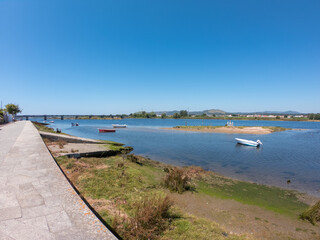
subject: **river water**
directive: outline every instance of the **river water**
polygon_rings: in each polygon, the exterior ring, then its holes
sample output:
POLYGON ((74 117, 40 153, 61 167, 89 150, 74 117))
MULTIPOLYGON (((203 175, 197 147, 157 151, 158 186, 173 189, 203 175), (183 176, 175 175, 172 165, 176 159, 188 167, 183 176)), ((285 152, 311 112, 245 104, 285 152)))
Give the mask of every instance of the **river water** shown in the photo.
POLYGON ((134 153, 145 156, 158 161, 181 166, 192 165, 200 166, 207 170, 211 170, 226 176, 238 179, 299 190, 320 197, 320 122, 274 121, 254 121, 234 120, 234 126, 277 126, 304 130, 292 130, 264 135, 212 133, 206 133, 166 130, 160 128, 182 125, 225 125, 227 120, 169 119, 125 119, 123 120, 55 120, 51 127, 56 128, 61 128, 65 133, 81 137, 116 141, 134 147, 134 153), (235 137, 255 140, 260 139, 264 145, 260 148, 248 147, 236 144, 235 137), (97 128, 112 128, 112 124, 128 124, 127 129, 117 129, 115 133, 99 133, 97 128), (71 127, 71 122, 79 122, 79 127, 71 127), (288 179, 291 183, 287 184, 288 179))

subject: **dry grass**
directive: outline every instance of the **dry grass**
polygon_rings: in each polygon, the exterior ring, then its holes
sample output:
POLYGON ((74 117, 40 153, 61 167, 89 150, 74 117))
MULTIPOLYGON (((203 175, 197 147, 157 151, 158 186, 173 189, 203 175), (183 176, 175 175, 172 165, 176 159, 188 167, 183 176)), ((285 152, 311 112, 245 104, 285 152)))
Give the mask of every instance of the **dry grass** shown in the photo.
POLYGON ((174 167, 176 168, 168 169, 168 174, 164 177, 163 184, 163 185, 171 191, 181 193, 190 189, 190 180, 191 180, 186 173, 183 168, 174 167))
POLYGON ((316 222, 320 222, 320 201, 317 202, 317 203, 310 208, 308 209, 300 215, 301 220, 302 219, 305 219, 309 221, 313 224, 316 224, 316 222))
POLYGON ((115 216, 112 224, 114 229, 125 239, 158 239, 162 232, 166 230, 169 226, 169 221, 171 217, 170 213, 170 209, 174 203, 167 196, 160 194, 155 194, 157 195, 146 196, 144 197, 133 205, 133 209, 134 213, 132 217, 125 217, 118 215, 115 216))

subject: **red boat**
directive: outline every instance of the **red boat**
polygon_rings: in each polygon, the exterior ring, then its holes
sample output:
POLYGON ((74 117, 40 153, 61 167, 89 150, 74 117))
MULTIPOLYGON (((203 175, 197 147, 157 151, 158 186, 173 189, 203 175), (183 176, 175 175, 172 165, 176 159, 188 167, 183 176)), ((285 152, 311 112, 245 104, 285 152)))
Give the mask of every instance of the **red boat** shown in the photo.
POLYGON ((100 133, 101 132, 114 132, 117 130, 113 129, 98 129, 100 133))

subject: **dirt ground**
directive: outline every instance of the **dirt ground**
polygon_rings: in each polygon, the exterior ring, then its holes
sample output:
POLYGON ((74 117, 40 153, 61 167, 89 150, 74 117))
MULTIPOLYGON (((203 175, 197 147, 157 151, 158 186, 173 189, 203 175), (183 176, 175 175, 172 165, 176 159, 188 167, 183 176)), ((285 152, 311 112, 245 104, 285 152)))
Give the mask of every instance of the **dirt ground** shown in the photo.
POLYGON ((281 215, 261 208, 256 206, 243 204, 233 200, 222 199, 211 197, 204 195, 199 195, 188 192, 184 194, 169 193, 170 195, 177 205, 187 212, 194 215, 212 220, 216 222, 230 233, 251 235, 258 239, 268 239, 272 240, 281 239, 320 239, 320 227, 313 225, 307 221, 304 221, 287 216, 281 215))

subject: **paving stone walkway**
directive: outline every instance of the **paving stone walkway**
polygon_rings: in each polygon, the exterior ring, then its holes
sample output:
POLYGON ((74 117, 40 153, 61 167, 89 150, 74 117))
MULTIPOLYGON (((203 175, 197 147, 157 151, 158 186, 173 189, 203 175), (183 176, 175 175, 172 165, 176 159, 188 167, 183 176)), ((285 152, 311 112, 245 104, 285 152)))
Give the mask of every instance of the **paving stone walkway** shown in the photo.
POLYGON ((73 189, 60 170, 51 156, 43 142, 38 132, 31 122, 27 121, 23 121, 1 126, 0 124, 0 240, 9 239, 23 240, 50 239, 117 239, 98 219, 85 204, 73 189))

